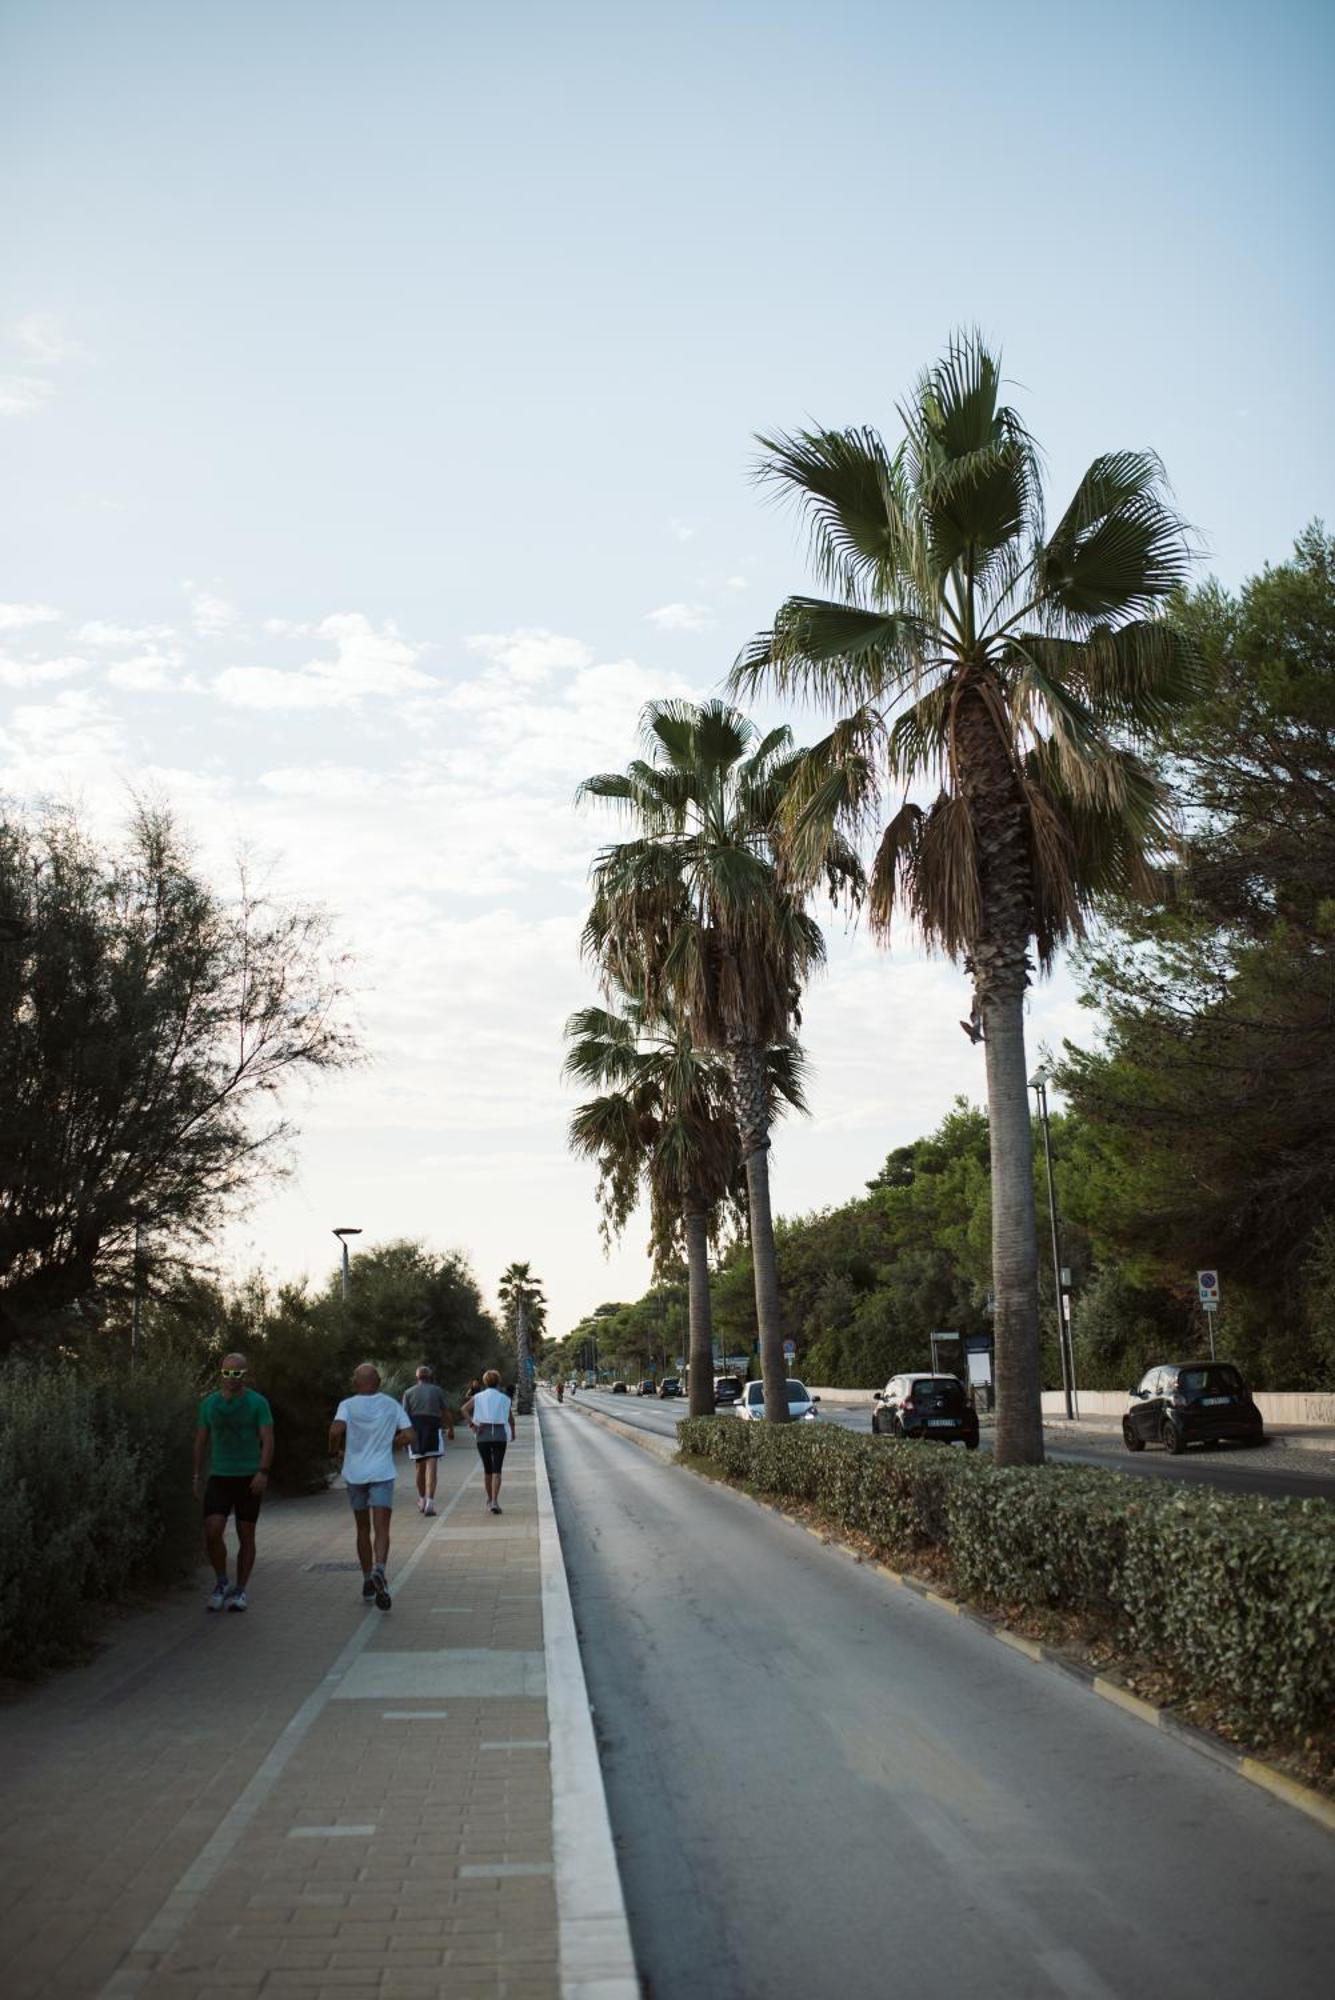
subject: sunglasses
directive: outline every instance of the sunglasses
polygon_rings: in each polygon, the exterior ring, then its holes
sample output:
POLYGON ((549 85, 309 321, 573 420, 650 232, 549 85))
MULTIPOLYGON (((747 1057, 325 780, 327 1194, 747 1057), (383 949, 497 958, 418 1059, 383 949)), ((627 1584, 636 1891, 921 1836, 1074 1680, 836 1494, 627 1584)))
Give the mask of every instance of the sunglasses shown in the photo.
POLYGON ((220 1371, 223 1378, 236 1379, 242 1378, 247 1374, 247 1369, 235 1368, 224 1368, 220 1371))

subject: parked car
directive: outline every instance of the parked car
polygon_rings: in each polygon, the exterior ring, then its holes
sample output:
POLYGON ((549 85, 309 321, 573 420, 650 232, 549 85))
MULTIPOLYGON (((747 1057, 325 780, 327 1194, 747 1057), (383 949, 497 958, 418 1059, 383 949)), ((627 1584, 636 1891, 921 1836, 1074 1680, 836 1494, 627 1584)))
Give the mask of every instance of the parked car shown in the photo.
MULTIPOLYGON (((802 1382, 789 1378, 786 1383, 789 1417, 794 1420, 814 1420, 820 1415, 816 1407, 820 1397, 813 1397, 802 1382)), ((763 1382, 753 1381, 747 1383, 736 1413, 742 1419, 763 1420, 765 1413, 765 1395, 763 1382)))
POLYGON ((658 1386, 657 1394, 660 1399, 682 1396, 682 1389, 680 1379, 675 1377, 666 1377, 658 1386))
POLYGON ((740 1402, 746 1385, 738 1375, 722 1375, 714 1379, 714 1399, 716 1407, 736 1404, 740 1402))
POLYGON ((1160 1444, 1176 1456, 1193 1444, 1232 1440, 1255 1445, 1263 1443, 1263 1419, 1238 1369, 1228 1362, 1205 1362, 1158 1364, 1147 1371, 1138 1387, 1130 1390, 1131 1406, 1123 1419, 1123 1436, 1127 1449, 1136 1453, 1149 1444, 1160 1444))
POLYGON ((953 1374, 907 1373, 891 1378, 884 1390, 875 1392, 872 1419, 873 1434, 906 1440, 919 1439, 948 1443, 963 1442, 967 1450, 977 1450, 980 1441, 977 1411, 970 1405, 962 1382, 953 1374))
POLYGON ((611 1386, 611 1393, 615 1395, 619 1394, 624 1395, 629 1393, 627 1384, 623 1381, 616 1381, 611 1386))
POLYGON ((640 1381, 637 1387, 636 1394, 641 1397, 652 1396, 657 1392, 653 1380, 645 1379, 640 1381))

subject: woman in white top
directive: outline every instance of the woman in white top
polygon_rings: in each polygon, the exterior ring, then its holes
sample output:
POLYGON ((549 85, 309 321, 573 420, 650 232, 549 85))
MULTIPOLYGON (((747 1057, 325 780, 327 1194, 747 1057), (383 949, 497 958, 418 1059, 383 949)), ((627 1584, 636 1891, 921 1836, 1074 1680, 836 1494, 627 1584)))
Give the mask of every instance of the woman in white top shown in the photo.
POLYGON ((483 1466, 486 1504, 489 1512, 500 1516, 502 1511, 499 1502, 504 1456, 507 1448, 507 1425, 510 1441, 516 1437, 516 1425, 511 1401, 501 1390, 499 1372, 493 1369, 485 1372, 481 1389, 465 1401, 462 1412, 476 1435, 483 1466))

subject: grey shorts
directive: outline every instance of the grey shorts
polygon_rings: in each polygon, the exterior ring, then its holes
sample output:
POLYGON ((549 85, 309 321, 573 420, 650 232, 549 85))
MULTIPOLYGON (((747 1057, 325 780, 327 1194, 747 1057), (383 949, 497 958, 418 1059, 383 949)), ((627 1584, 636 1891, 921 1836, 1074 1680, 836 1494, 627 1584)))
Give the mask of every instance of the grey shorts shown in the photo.
POLYGON ((395 1481, 391 1479, 371 1482, 346 1482, 346 1489, 352 1509, 356 1512, 365 1511, 371 1508, 392 1509, 394 1500, 395 1481))

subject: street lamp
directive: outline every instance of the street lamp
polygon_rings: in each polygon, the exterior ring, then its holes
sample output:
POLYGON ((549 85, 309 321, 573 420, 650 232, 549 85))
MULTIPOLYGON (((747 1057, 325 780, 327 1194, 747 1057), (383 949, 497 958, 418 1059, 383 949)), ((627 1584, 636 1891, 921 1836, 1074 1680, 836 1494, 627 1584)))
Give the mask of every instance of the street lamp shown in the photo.
POLYGON ((336 1228, 331 1232, 340 1240, 342 1256, 341 1264, 342 1274, 342 1298, 346 1303, 350 1294, 350 1265, 347 1238, 364 1232, 358 1227, 342 1227, 336 1228))
POLYGON ((1047 1073, 1041 1066, 1029 1081, 1029 1088, 1035 1092, 1038 1112, 1041 1120, 1044 1141, 1059 1352, 1066 1418, 1070 1420, 1074 1418, 1073 1395, 1073 1354, 1068 1358, 1068 1329, 1066 1315, 1050 1136, 1049 1112, 1047 1094, 1047 1073))

